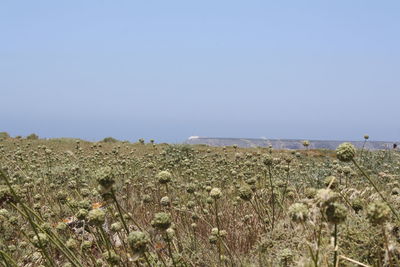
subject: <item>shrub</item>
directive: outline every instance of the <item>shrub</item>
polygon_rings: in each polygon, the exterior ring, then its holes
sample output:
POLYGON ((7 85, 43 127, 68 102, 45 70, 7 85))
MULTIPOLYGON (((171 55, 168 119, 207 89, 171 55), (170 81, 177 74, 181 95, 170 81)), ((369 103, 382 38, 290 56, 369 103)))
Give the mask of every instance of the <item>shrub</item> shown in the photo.
POLYGON ((114 143, 118 142, 118 140, 112 137, 107 137, 102 140, 101 141, 101 142, 108 143, 114 143))
POLYGON ((31 134, 26 137, 26 139, 31 140, 38 140, 39 138, 39 136, 34 133, 31 134))
POLYGON ((2 140, 10 138, 10 135, 6 132, 0 132, 0 140, 2 140))

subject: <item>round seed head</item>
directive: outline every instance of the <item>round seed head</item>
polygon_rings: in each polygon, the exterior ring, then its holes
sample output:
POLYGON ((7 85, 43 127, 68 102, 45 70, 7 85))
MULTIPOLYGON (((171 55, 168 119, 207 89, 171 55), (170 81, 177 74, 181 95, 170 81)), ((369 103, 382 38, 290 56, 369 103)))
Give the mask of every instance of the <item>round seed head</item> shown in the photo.
POLYGON ((111 168, 109 167, 104 167, 100 169, 99 169, 96 174, 96 179, 100 186, 104 188, 105 189, 110 189, 115 182, 115 178, 114 173, 113 173, 111 168))
POLYGON ((389 207, 384 202, 378 201, 376 201, 372 203, 367 207, 367 217, 371 224, 374 225, 380 225, 384 223, 390 219, 391 212, 389 207))
POLYGON ((225 230, 221 230, 220 229, 219 234, 221 237, 226 237, 227 235, 227 231, 225 230))
POLYGON ((337 187, 339 183, 338 184, 338 179, 334 176, 329 176, 325 178, 324 181, 325 186, 329 186, 330 184, 330 189, 334 189, 337 188, 337 187))
POLYGON ((244 200, 246 201, 250 201, 252 197, 253 192, 249 186, 243 186, 239 188, 239 197, 244 200))
POLYGON ((35 235, 32 242, 35 247, 40 248, 41 248, 41 246, 45 247, 47 246, 49 241, 47 235, 43 233, 38 233, 38 235, 35 235))
POLYGON ((317 192, 316 199, 318 203, 322 206, 326 206, 335 201, 339 198, 338 194, 334 192, 330 189, 319 189, 317 192))
POLYGON ((153 227, 154 227, 160 230, 165 230, 169 228, 171 224, 171 219, 169 214, 164 212, 160 212, 155 214, 154 218, 151 223, 153 227))
POLYGON ((81 249, 83 250, 87 250, 91 248, 92 246, 92 242, 87 240, 85 241, 83 241, 81 245, 81 249))
POLYGON ((88 223, 91 225, 100 227, 104 224, 105 220, 105 212, 101 209, 94 209, 90 211, 87 216, 88 223))
POLYGON ((115 252, 111 251, 109 252, 104 252, 102 255, 105 260, 111 265, 113 266, 114 265, 118 265, 120 261, 120 258, 115 252))
POLYGON ((263 158, 263 162, 265 164, 263 165, 270 166, 273 164, 273 160, 272 156, 267 154, 267 156, 266 154, 263 158))
POLYGON ((328 222, 336 224, 339 224, 345 221, 347 215, 347 211, 346 207, 342 204, 335 202, 329 205, 325 211, 328 222))
POLYGON ((211 232, 211 236, 212 235, 218 236, 219 232, 219 229, 217 228, 212 228, 211 232))
POLYGON ((169 206, 170 204, 170 200, 168 196, 165 196, 161 198, 160 202, 162 206, 169 206))
POLYGON ((311 187, 307 187, 309 188, 306 188, 304 192, 305 196, 309 199, 313 199, 316 195, 317 193, 317 189, 311 187))
POLYGON ((121 222, 116 222, 112 224, 111 223, 110 229, 111 231, 116 232, 120 232, 122 230, 123 226, 121 222))
POLYGON ((222 194, 221 190, 218 188, 214 188, 210 191, 210 195, 213 199, 217 199, 221 198, 222 194))
POLYGON ((143 232, 139 231, 134 231, 130 233, 128 237, 128 242, 132 249, 135 253, 143 253, 146 251, 146 247, 149 242, 149 238, 148 235, 143 232))
POLYGON ((8 218, 10 215, 8 210, 6 209, 0 209, 0 216, 5 217, 3 218, 8 218))
POLYGON ((187 185, 186 190, 187 193, 191 194, 195 193, 196 189, 196 188, 195 184, 194 184, 190 183, 192 184, 187 185))
POLYGON ((351 205, 354 211, 357 213, 362 210, 364 209, 364 204, 362 200, 363 199, 357 198, 356 198, 352 200, 351 205))
POLYGON ((67 225, 66 223, 62 222, 61 222, 57 224, 56 229, 58 231, 62 231, 66 230, 68 226, 67 225))
POLYGON ((166 231, 165 238, 166 241, 172 241, 172 240, 175 235, 175 231, 174 229, 170 227, 170 229, 169 227, 166 231))
POLYGON ((196 203, 193 201, 188 201, 187 206, 187 208, 192 209, 195 207, 196 203))
POLYGON ((293 203, 289 208, 289 215, 294 222, 299 222, 297 223, 305 222, 309 215, 309 211, 307 206, 305 204, 301 203, 293 203))
POLYGON ((71 238, 67 240, 66 245, 69 249, 73 249, 77 247, 78 247, 78 243, 75 239, 71 238))
POLYGON ((76 216, 78 220, 84 220, 88 214, 88 211, 85 209, 81 209, 77 212, 76 216))
POLYGON ((350 143, 345 142, 340 145, 339 146, 336 150, 336 155, 339 160, 343 162, 350 162, 355 157, 356 151, 355 146, 350 143))
POLYGON ((400 195, 400 188, 398 187, 394 187, 391 192, 392 195, 400 195))
POLYGON ((162 171, 158 173, 156 177, 158 179, 159 183, 163 184, 167 184, 167 183, 171 182, 172 178, 172 176, 170 172, 166 171, 162 171))
POLYGON ((216 244, 218 240, 218 237, 214 235, 210 235, 209 238, 209 242, 212 244, 216 244))

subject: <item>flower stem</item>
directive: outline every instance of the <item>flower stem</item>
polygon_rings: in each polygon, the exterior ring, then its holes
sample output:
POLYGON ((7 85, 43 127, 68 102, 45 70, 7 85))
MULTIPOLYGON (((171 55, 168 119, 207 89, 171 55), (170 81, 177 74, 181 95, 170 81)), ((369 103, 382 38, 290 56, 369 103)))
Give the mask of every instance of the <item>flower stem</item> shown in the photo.
POLYGON ((363 175, 369 182, 373 187, 375 190, 386 204, 388 205, 392 212, 395 216, 397 220, 400 220, 400 219, 397 213, 390 203, 389 203, 380 191, 372 180, 366 173, 358 164, 353 158, 352 161, 355 165, 360 171, 363 175))

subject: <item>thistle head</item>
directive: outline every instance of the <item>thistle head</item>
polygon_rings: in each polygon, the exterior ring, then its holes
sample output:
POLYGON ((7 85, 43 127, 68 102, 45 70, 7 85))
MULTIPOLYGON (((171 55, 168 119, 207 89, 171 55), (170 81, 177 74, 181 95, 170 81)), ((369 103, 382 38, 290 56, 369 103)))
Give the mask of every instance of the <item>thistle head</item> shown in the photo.
POLYGON ((376 201, 372 203, 367 207, 367 217, 371 224, 374 225, 380 225, 386 222, 390 219, 391 213, 389 206, 383 202, 380 201, 376 201))
POLYGON ((168 171, 163 171, 159 172, 156 176, 157 180, 158 178, 159 183, 163 184, 167 184, 167 183, 171 182, 172 178, 172 176, 170 172, 168 171))
POLYGON ((110 167, 104 167, 100 169, 99 169, 96 174, 96 179, 100 186, 105 189, 109 189, 114 185, 115 181, 115 177, 110 167))
POLYGON ((116 222, 112 224, 111 223, 110 230, 113 232, 120 232, 122 230, 123 226, 121 222, 116 222))
POLYGON ((352 161, 355 156, 356 152, 355 146, 350 143, 346 142, 339 145, 339 146, 336 150, 336 155, 339 160, 343 162, 348 162, 352 161))
POLYGON ((217 199, 221 198, 222 194, 221 190, 218 188, 214 188, 210 191, 210 195, 213 199, 217 199))
POLYGON ((118 265, 120 261, 120 256, 119 256, 114 252, 112 251, 108 251, 110 252, 104 252, 102 255, 102 256, 111 266, 118 265))
POLYGON ((43 233, 38 233, 38 235, 35 235, 33 238, 32 242, 34 246, 38 248, 45 247, 48 245, 49 241, 47 235, 43 233))
POLYGON ((154 227, 160 230, 165 230, 169 228, 171 224, 171 218, 169 214, 164 212, 159 212, 161 213, 156 213, 151 223, 153 227, 154 227))
POLYGON ((135 253, 143 253, 146 251, 147 247, 148 244, 150 240, 147 234, 143 232, 139 231, 134 231, 130 233, 128 237, 128 242, 130 246, 135 253))
POLYGON ((309 215, 309 211, 307 206, 305 204, 301 203, 293 203, 289 208, 289 215, 294 222, 299 222, 297 223, 305 222, 309 215))
POLYGON ((317 202, 322 206, 326 206, 335 201, 339 198, 338 194, 334 192, 330 189, 320 189, 317 191, 316 198, 317 202))
POLYGON ((101 209, 94 209, 90 211, 89 212, 87 216, 88 223, 91 225, 100 227, 104 224, 105 220, 105 212, 101 209))
POLYGON ((162 206, 169 206, 170 204, 170 200, 168 196, 165 196, 161 198, 160 203, 162 206))
POLYGON ((335 202, 330 204, 329 204, 325 212, 328 222, 336 224, 339 224, 345 221, 347 215, 347 211, 346 207, 342 204, 335 202))
POLYGON ((339 183, 338 184, 338 179, 334 176, 329 176, 325 178, 324 181, 325 186, 331 186, 328 188, 333 189, 334 189, 338 187, 339 183))
POLYGON ((273 163, 273 159, 271 155, 268 154, 263 157, 263 161, 264 165, 269 166, 271 166, 273 163))
POLYGON ((245 186, 240 187, 239 190, 239 196, 242 200, 249 201, 251 200, 253 192, 250 187, 250 186, 245 185, 245 186))

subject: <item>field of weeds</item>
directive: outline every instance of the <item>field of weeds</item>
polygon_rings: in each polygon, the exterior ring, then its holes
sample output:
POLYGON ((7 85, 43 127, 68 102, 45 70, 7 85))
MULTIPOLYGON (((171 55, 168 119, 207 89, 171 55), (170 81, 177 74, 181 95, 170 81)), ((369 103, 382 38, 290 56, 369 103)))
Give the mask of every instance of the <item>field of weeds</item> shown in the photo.
POLYGON ((0 263, 4 266, 199 266, 400 266, 400 228, 398 211, 400 206, 400 154, 395 150, 377 151, 356 150, 349 144, 342 145, 335 151, 318 151, 305 149, 300 151, 278 151, 267 148, 242 149, 235 147, 215 148, 203 146, 172 145, 148 143, 106 142, 93 143, 73 140, 32 140, 8 138, 0 142, 0 263))

